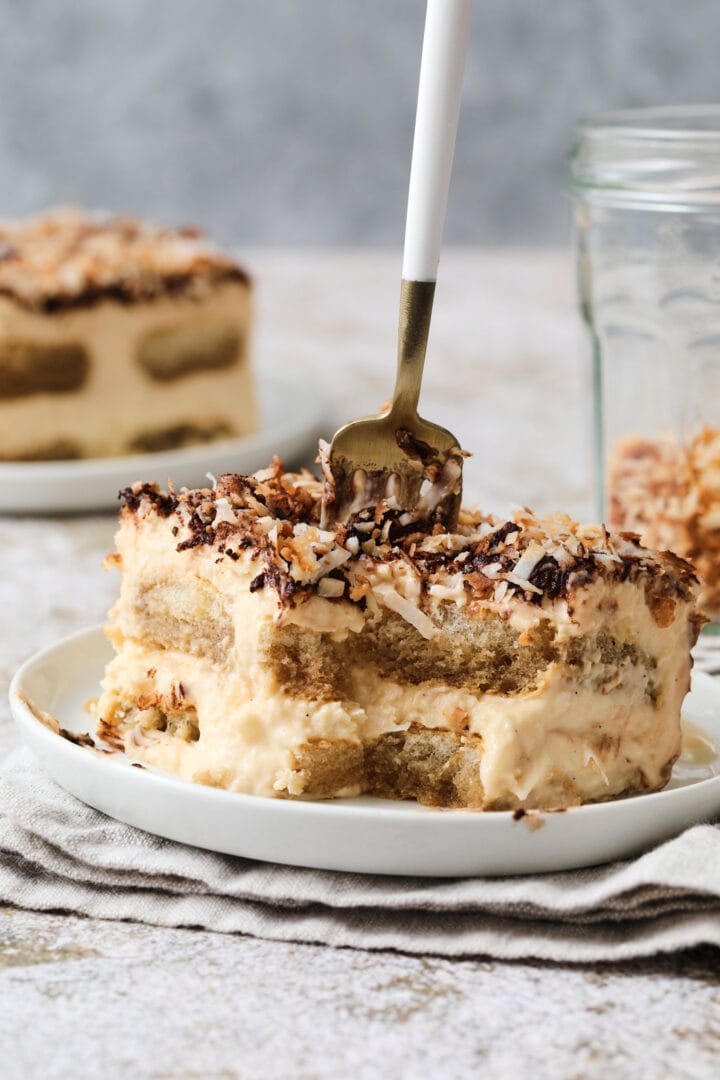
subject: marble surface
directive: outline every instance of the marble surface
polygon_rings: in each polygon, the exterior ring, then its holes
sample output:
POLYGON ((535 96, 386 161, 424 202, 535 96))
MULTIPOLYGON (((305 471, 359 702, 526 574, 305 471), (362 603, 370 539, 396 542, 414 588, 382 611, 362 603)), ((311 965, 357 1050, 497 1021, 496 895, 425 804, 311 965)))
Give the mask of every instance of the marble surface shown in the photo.
MULTIPOLYGON (((720 1059, 720 950, 710 949, 618 967, 488 963, 480 959, 454 961, 257 941, 243 938, 0 909, 0 1072, 4 1078, 162 1077, 329 1078, 511 1076, 524 1071, 535 1077, 715 1077, 720 1059)), ((587 513, 590 501, 587 352, 574 309, 572 266, 566 253, 456 251, 444 256, 424 395, 425 413, 448 425, 476 455, 468 462, 467 493, 495 508, 515 501, 587 513)), ((258 283, 257 362, 266 372, 314 380, 325 398, 328 433, 336 422, 377 406, 391 390, 399 256, 391 253, 247 252, 258 283)), ((116 579, 99 567, 112 542, 113 516, 0 519, 0 607, 6 614, 0 634, 0 755, 15 745, 6 703, 7 683, 20 660, 58 637, 102 618, 115 593, 116 579)))

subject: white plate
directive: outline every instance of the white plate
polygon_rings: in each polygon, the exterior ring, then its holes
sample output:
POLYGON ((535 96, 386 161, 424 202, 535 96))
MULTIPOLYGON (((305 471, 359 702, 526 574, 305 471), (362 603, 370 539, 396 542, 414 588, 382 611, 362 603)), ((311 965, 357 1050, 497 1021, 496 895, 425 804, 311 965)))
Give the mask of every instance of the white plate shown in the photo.
POLYGON ((207 473, 219 474, 224 471, 250 473, 269 464, 276 453, 289 462, 312 447, 312 441, 321 432, 322 404, 317 392, 304 386, 261 379, 259 383, 259 401, 262 424, 260 431, 245 437, 195 445, 170 451, 121 457, 39 462, 0 462, 0 513, 43 513, 99 510, 117 507, 117 491, 138 479, 154 481, 165 487, 169 477, 176 486, 200 487, 207 483, 207 473))
MULTIPOLYGON (((210 850, 272 862, 352 872, 446 877, 515 874, 553 871, 595 864, 630 856, 680 832, 688 825, 720 815, 720 755, 707 765, 676 767, 669 788, 659 793, 552 813, 531 813, 517 821, 510 812, 445 811, 368 797, 319 802, 286 801, 232 793, 183 781, 158 770, 133 768, 122 753, 109 755, 71 743, 38 720, 26 702, 56 718, 61 726, 74 733, 93 729, 83 704, 97 694, 104 667, 112 652, 99 626, 73 635, 30 659, 15 675, 10 688, 11 707, 21 733, 57 784, 84 802, 124 822, 160 836, 210 850)), ((720 687, 709 675, 697 674, 684 713, 720 748, 720 687)))

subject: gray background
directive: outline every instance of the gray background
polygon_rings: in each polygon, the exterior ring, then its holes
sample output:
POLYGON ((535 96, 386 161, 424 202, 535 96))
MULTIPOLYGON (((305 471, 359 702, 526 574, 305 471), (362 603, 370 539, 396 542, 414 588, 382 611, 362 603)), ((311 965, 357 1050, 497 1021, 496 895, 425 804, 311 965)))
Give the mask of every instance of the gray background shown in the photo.
MULTIPOLYGON (((0 216, 16 216, 56 202, 73 202, 173 221, 197 221, 228 243, 274 244, 401 244, 424 11, 424 0, 0 0, 0 216)), ((564 243, 570 214, 560 191, 573 122, 579 115, 614 106, 719 99, 720 2, 707 0, 477 0, 446 236, 454 243, 564 243)))

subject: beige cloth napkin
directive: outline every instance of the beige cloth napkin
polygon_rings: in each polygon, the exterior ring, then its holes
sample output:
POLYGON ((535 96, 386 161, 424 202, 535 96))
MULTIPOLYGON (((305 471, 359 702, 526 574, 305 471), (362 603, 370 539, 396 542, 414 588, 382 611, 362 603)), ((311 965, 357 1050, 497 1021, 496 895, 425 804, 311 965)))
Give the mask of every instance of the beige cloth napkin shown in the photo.
POLYGON ((286 867, 214 854, 161 839, 122 824, 82 804, 50 781, 28 749, 14 751, 0 766, 0 901, 35 910, 63 910, 90 916, 172 926, 190 926, 284 940, 451 956, 485 955, 500 958, 536 958, 566 962, 616 961, 705 944, 720 946, 720 825, 701 824, 635 860, 578 871, 516 878, 443 880, 373 877, 286 867))

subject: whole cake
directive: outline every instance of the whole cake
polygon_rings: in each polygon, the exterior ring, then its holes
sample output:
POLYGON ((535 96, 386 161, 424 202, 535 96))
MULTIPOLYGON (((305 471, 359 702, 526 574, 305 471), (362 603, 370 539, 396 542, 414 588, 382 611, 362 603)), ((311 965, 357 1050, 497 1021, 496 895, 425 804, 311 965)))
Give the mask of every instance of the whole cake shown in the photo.
POLYGON ((137 761, 172 771, 190 780, 243 792, 285 797, 330 797, 366 792, 436 805, 490 809, 555 808, 656 790, 666 783, 681 746, 680 708, 689 685, 691 647, 702 621, 694 608, 698 584, 690 565, 673 555, 649 552, 632 534, 610 535, 604 527, 580 527, 564 515, 540 520, 524 509, 507 521, 463 510, 456 534, 382 506, 331 532, 318 528, 322 484, 308 473, 285 474, 278 463, 254 476, 222 475, 214 488, 172 493, 140 482, 124 492, 116 552, 107 559, 121 571, 122 583, 109 634, 117 653, 108 666, 96 710, 99 736, 137 761))
POLYGON ((19 461, 106 456, 162 450, 197 442, 244 434, 256 428, 256 416, 247 345, 251 321, 249 276, 234 260, 211 246, 196 230, 159 228, 126 218, 94 217, 63 209, 22 223, 0 225, 0 460, 19 461))

